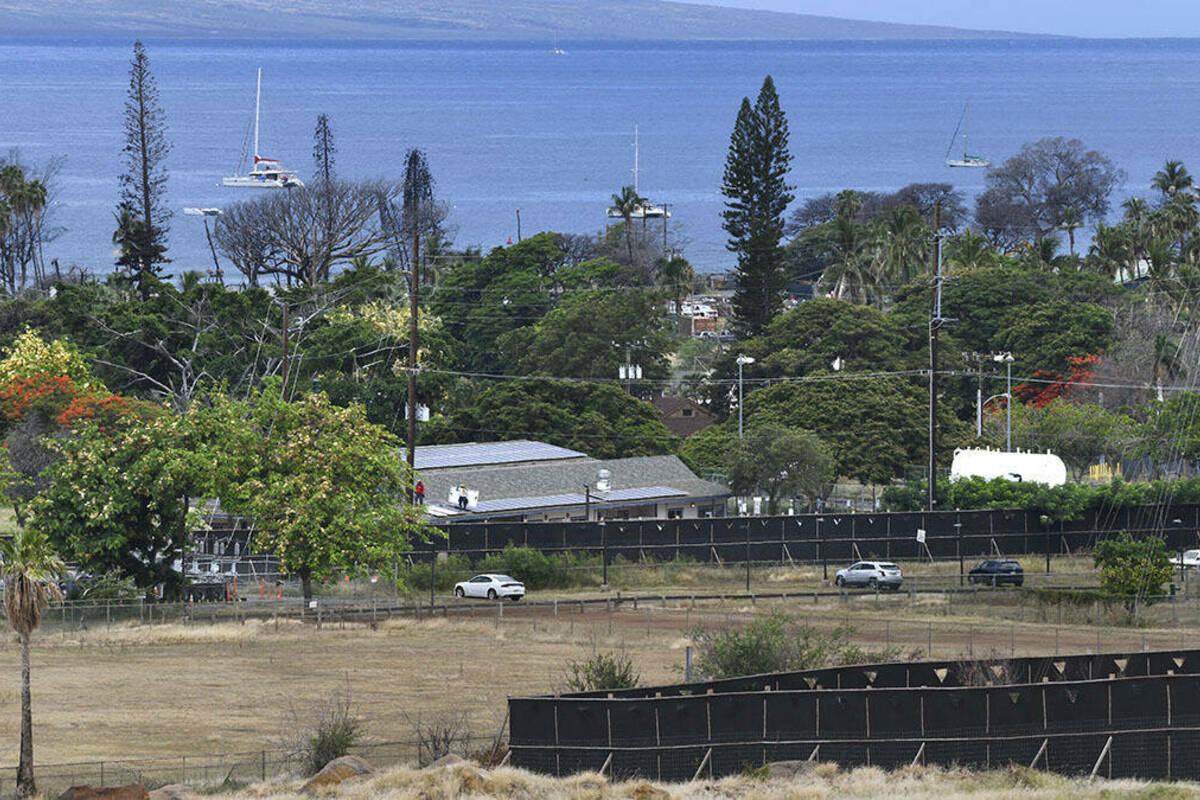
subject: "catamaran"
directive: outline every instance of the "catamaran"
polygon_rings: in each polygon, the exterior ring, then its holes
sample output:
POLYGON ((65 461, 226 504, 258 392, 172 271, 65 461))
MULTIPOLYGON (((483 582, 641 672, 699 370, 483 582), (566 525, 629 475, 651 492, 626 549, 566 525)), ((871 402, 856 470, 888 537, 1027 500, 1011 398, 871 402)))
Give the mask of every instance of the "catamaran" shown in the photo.
MULTIPOLYGON (((259 156, 259 117, 261 94, 261 67, 257 75, 253 146, 253 165, 248 174, 223 177, 222 186, 238 188, 283 188, 300 187, 304 185, 298 177, 295 171, 284 168, 278 160, 259 156)), ((242 168, 239 163, 239 173, 242 168)), ((245 154, 243 150, 243 164, 245 154)))
MULTIPOLYGON (((636 205, 630 217, 634 219, 670 218, 670 214, 664 206, 657 206, 647 201, 643 204, 636 205)), ((634 153, 635 157, 633 171, 633 187, 635 194, 638 193, 639 163, 639 149, 638 128, 635 124, 634 153)), ((617 207, 609 207, 606 214, 610 218, 623 218, 623 215, 617 207)))
POLYGON ((956 129, 947 152, 945 163, 948 167, 982 168, 991 167, 991 162, 983 157, 969 154, 967 134, 968 129, 969 101, 964 107, 964 111, 959 123, 963 133, 963 155, 961 159, 949 157, 957 137, 959 128, 956 129))

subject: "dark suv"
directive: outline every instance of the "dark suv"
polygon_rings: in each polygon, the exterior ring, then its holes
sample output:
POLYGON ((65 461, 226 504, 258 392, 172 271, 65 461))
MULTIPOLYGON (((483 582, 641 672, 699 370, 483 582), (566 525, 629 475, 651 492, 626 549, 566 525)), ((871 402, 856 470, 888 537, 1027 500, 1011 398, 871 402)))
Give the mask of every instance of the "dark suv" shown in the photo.
POLYGON ((990 559, 982 562, 977 566, 971 569, 968 575, 968 582, 975 584, 985 584, 995 586, 1006 584, 1017 586, 1022 586, 1024 581, 1023 567, 1015 560, 990 559))

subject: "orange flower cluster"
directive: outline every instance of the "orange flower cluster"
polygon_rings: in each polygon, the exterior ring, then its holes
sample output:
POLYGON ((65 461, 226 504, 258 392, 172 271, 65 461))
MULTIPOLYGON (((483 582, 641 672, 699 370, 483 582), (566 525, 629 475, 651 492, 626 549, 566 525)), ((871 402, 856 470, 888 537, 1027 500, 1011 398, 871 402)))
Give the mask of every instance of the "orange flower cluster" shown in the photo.
POLYGON ((19 422, 31 413, 40 412, 51 418, 64 427, 71 428, 82 422, 97 422, 102 428, 133 412, 129 403, 121 397, 104 392, 78 387, 70 376, 60 375, 37 374, 29 377, 17 377, 0 388, 0 414, 12 423, 19 422))
POLYGON ((1013 388, 1013 394, 1015 398, 1033 407, 1042 408, 1061 398, 1065 399, 1075 387, 1090 384, 1094 376, 1093 367, 1101 360, 1101 354, 1097 352, 1092 354, 1068 358, 1068 369, 1066 374, 1053 373, 1043 370, 1035 371, 1034 378, 1051 381, 1032 385, 1023 383, 1013 388))

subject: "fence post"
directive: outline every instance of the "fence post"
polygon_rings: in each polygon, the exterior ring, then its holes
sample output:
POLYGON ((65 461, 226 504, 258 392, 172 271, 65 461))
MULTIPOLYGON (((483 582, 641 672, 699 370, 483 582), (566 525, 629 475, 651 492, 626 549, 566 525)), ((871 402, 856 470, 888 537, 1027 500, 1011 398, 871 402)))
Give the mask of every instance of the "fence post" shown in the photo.
POLYGON ((266 764, 265 749, 261 751, 261 779, 264 783, 266 779, 266 764))
POLYGON ((1105 744, 1094 765, 1088 780, 1091 780, 1095 778, 1100 767, 1106 757, 1111 755, 1110 754, 1113 737, 1109 736, 1105 744))

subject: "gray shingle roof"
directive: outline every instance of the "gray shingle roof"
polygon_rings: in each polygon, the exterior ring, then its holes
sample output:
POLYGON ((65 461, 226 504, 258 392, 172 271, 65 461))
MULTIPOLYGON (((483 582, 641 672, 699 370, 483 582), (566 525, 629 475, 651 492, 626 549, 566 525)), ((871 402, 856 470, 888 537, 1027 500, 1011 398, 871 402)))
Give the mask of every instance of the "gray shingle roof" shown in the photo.
POLYGON ((525 440, 514 440, 500 442, 455 444, 451 445, 419 446, 414 451, 415 468, 419 470, 499 464, 523 463, 566 459, 587 458, 584 453, 541 442, 525 440))
POLYGON ((696 477, 677 456, 666 455, 604 460, 578 458, 546 464, 532 463, 468 467, 449 467, 419 470, 426 487, 427 502, 445 504, 451 490, 461 484, 479 492, 479 504, 475 513, 584 504, 584 485, 592 486, 594 503, 626 502, 674 497, 722 497, 728 495, 726 486, 696 477), (601 494, 594 490, 599 469, 606 469, 611 473, 609 493, 601 494))

